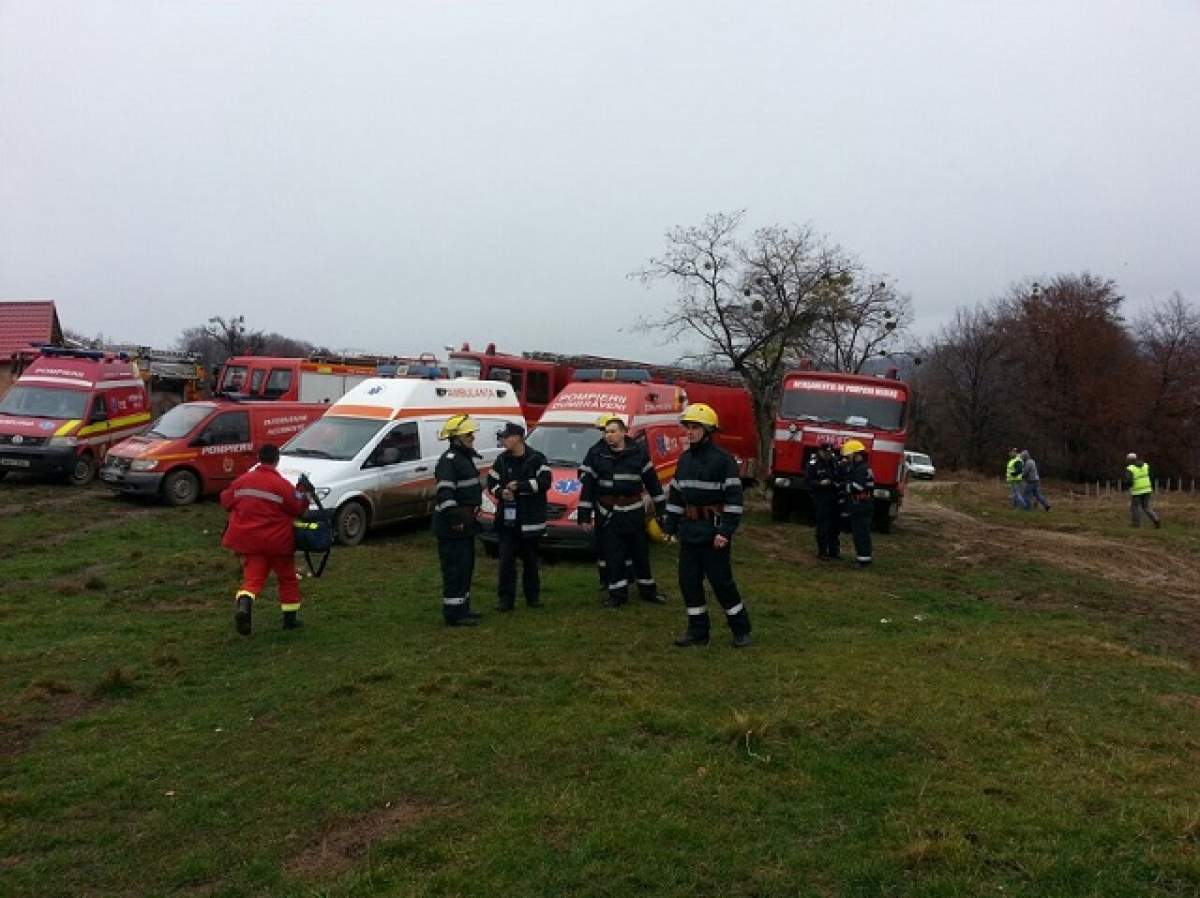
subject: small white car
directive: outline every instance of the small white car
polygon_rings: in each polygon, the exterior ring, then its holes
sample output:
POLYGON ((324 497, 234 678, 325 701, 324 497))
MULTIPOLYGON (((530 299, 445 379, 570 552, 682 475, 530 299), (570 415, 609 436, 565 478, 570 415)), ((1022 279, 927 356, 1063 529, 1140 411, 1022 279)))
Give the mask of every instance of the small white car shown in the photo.
POLYGON ((937 472, 930 456, 919 452, 904 451, 905 463, 910 476, 919 479, 932 480, 937 472))

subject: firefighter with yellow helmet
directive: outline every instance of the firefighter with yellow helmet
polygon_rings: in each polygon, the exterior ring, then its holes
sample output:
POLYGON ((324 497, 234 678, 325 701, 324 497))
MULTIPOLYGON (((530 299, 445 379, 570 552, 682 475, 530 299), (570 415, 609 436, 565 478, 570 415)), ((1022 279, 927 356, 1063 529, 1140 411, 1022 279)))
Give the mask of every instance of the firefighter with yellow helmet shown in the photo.
POLYGON ((854 545, 857 564, 861 569, 866 567, 872 562, 872 543, 871 528, 874 511, 874 477, 868 463, 868 455, 865 445, 857 439, 849 439, 843 445, 841 450, 844 466, 843 482, 847 500, 847 508, 854 545))
POLYGON ((578 522, 587 529, 595 521, 597 552, 604 561, 609 608, 627 603, 629 591, 629 561, 640 598, 646 602, 663 603, 666 598, 659 592, 650 566, 648 537, 646 531, 646 495, 653 501, 655 518, 659 516, 666 499, 656 471, 645 448, 627 437, 627 423, 618 415, 606 413, 598 418, 596 424, 604 433, 602 440, 590 448, 580 467, 581 496, 578 506, 578 522))
POLYGON ((733 576, 731 562, 732 540, 743 513, 743 492, 737 464, 733 457, 712 442, 719 425, 717 413, 707 404, 695 403, 686 407, 679 419, 687 431, 688 448, 679 458, 675 479, 669 485, 664 530, 679 540, 679 582, 687 612, 687 631, 674 642, 679 647, 708 645, 710 626, 704 590, 706 578, 723 610, 733 635, 733 647, 742 648, 750 645, 750 620, 733 576))
POLYGON ((432 528, 437 539, 443 586, 443 617, 447 626, 475 626, 481 616, 470 608, 470 595, 475 559, 475 536, 479 529, 477 516, 482 497, 482 486, 475 460, 482 457, 473 449, 478 424, 466 414, 451 416, 439 432, 439 439, 449 440, 449 446, 439 459, 435 468, 436 496, 432 528))

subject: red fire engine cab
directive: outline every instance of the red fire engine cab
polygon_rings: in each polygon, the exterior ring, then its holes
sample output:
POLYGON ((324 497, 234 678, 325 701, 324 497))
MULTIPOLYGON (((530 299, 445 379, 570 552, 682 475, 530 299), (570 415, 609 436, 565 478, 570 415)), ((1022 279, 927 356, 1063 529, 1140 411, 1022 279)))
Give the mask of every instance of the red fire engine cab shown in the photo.
POLYGON ((788 520, 793 512, 811 507, 805 473, 808 459, 826 439, 838 447, 851 438, 864 443, 876 482, 874 528, 887 533, 898 514, 905 493, 907 473, 904 461, 909 391, 893 368, 884 377, 804 370, 791 371, 783 378, 779 412, 775 425, 771 454, 772 516, 777 521, 788 520))

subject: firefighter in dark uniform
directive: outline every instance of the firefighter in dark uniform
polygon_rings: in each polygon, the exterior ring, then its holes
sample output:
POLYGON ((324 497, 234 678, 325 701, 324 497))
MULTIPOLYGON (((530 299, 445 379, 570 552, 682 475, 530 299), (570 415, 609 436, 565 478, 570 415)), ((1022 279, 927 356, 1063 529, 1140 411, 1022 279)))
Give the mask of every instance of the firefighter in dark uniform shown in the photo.
POLYGON ((733 636, 733 647, 742 648, 750 645, 750 619, 733 577, 731 565, 731 542, 743 514, 742 487, 737 464, 731 455, 715 445, 711 437, 718 427, 718 416, 709 405, 698 403, 687 406, 680 419, 687 431, 689 447, 680 457, 675 478, 669 488, 664 530, 680 542, 679 584, 687 609, 687 631, 674 642, 679 647, 708 645, 710 626, 704 591, 706 578, 724 611, 733 636))
POLYGON ((512 612, 515 603, 517 559, 522 562, 522 589, 527 605, 532 608, 544 607, 540 597, 541 588, 537 548, 546 527, 547 494, 552 484, 552 472, 545 455, 525 444, 525 428, 510 421, 499 434, 506 450, 499 455, 487 477, 487 486, 496 498, 495 529, 498 542, 500 562, 497 611, 512 612))
POLYGON ((827 440, 822 440, 816 452, 811 456, 806 467, 806 479, 813 505, 818 558, 824 560, 836 560, 840 558, 840 502, 842 469, 833 450, 833 444, 827 440))
POLYGON ((470 609, 470 592, 475 560, 475 536, 478 530, 477 514, 482 497, 482 485, 474 460, 481 457, 473 448, 478 424, 467 415, 456 415, 449 418, 439 433, 439 438, 449 440, 450 445, 438 460, 435 470, 436 496, 432 529, 437 538, 443 586, 443 617, 447 626, 475 626, 481 616, 470 609))
POLYGON ((604 430, 604 440, 591 448, 580 468, 581 496, 578 508, 578 522, 586 528, 595 523, 599 552, 605 561, 609 607, 617 607, 627 602, 629 581, 626 563, 630 559, 640 597, 645 601, 662 604, 666 598, 659 593, 650 566, 644 497, 647 493, 654 501, 656 518, 660 516, 666 498, 656 471, 645 449, 627 438, 627 424, 618 415, 604 414, 596 423, 604 430))
POLYGON ((868 464, 866 448, 859 440, 847 440, 841 449, 845 461, 844 486, 857 563, 860 568, 866 568, 872 561, 872 541, 871 528, 874 511, 873 491, 875 484, 873 473, 868 464))

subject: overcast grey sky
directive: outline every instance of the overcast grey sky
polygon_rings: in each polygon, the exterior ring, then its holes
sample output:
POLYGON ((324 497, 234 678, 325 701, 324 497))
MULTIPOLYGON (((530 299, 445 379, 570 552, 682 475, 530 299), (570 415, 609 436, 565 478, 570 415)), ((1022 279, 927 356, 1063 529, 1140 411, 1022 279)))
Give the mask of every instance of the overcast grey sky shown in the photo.
POLYGON ((936 327, 957 305, 987 298, 1019 278, 1086 269, 1117 279, 1133 307, 1177 289, 1200 301, 1200 4, 1192 0, 802 2, 607 0, 603 2, 221 2, 0 0, 0 298, 54 298, 66 328, 161 345, 213 314, 245 313, 251 325, 333 345, 389 353, 436 349, 466 339, 511 350, 548 349, 667 359, 681 350, 621 329, 671 296, 667 286, 648 291, 625 276, 661 247, 668 226, 699 222, 707 212, 748 208, 750 224, 811 222, 913 295, 920 332, 936 327))

